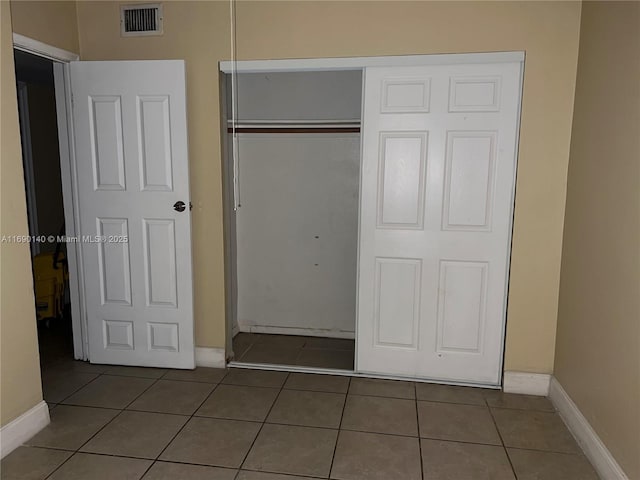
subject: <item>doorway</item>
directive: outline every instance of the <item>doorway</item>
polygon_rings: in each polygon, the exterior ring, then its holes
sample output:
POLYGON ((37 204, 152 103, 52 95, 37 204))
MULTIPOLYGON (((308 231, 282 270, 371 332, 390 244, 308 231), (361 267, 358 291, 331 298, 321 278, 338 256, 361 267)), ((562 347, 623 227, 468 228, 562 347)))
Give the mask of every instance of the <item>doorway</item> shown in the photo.
POLYGON ((72 321, 68 280, 69 276, 66 245, 63 240, 65 233, 65 222, 59 148, 53 61, 17 49, 14 54, 26 195, 28 220, 36 305, 40 359, 44 368, 63 360, 70 360, 74 357, 72 321))
POLYGON ((362 72, 358 70, 340 71, 247 73, 225 79, 227 142, 231 171, 237 172, 232 217, 234 292, 235 314, 232 323, 234 360, 238 364, 271 365, 354 371, 355 353, 356 292, 362 72))

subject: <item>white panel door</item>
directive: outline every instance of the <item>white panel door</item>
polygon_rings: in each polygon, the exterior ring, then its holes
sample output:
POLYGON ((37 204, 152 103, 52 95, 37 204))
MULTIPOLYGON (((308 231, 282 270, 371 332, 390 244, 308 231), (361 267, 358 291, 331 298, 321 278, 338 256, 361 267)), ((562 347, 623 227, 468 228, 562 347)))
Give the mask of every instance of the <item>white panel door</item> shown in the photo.
POLYGON ((510 246, 520 94, 521 63, 506 63, 412 67, 367 68, 365 74, 359 268, 357 371, 491 385, 500 384, 510 246))
POLYGON ((82 258, 90 362, 97 363, 182 368, 194 368, 194 343, 189 190, 184 61, 123 61, 119 62, 71 62, 71 79, 82 258))

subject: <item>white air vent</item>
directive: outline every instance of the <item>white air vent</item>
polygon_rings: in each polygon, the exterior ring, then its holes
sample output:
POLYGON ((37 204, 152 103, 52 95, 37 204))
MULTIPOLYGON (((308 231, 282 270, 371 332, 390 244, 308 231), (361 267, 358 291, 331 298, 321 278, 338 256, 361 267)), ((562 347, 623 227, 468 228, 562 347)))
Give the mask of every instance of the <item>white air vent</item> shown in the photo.
POLYGON ((163 31, 163 25, 162 4, 135 4, 131 5, 121 5, 121 36, 139 36, 162 35, 163 31))

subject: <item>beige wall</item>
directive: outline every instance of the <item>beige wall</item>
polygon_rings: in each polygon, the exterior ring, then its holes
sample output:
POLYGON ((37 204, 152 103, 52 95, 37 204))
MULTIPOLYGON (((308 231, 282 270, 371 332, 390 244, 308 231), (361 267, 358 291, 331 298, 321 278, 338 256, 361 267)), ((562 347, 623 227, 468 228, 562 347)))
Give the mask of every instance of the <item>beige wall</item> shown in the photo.
MULTIPOLYGON (((274 2, 239 2, 237 5, 237 51, 240 59, 387 55, 522 50, 527 54, 508 322, 506 369, 550 373, 553 367, 562 228, 579 31, 580 4, 576 2, 274 2)), ((77 5, 81 55, 84 60, 111 59, 185 58, 187 62, 192 189, 194 201, 194 236, 196 331, 198 345, 224 347, 223 238, 216 61, 230 58, 228 11, 227 2, 164 2, 164 37, 121 39, 118 28, 118 4, 109 2, 82 2, 77 5)))
POLYGON ((221 164, 218 60, 230 58, 229 2, 163 2, 164 35, 159 37, 120 37, 119 2, 98 2, 79 2, 77 6, 81 60, 184 59, 186 63, 191 192, 193 206, 192 223, 196 343, 200 346, 225 348, 223 224, 221 181, 221 164))
POLYGON ((640 478, 640 2, 586 2, 583 7, 578 72, 569 170, 559 307, 555 375, 631 479, 640 478))
MULTIPOLYGON (((0 422, 3 426, 42 400, 35 315, 35 308, 29 248, 28 244, 0 243, 0 422)), ((24 235, 28 234, 21 148, 17 108, 15 76, 13 61, 11 18, 9 2, 0 2, 0 93, 2 106, 0 120, 0 235, 24 235)))
POLYGON ((78 38, 78 31, 76 17, 76 1, 21 1, 11 0, 13 31, 25 36, 38 40, 44 43, 76 53, 79 51, 78 38))

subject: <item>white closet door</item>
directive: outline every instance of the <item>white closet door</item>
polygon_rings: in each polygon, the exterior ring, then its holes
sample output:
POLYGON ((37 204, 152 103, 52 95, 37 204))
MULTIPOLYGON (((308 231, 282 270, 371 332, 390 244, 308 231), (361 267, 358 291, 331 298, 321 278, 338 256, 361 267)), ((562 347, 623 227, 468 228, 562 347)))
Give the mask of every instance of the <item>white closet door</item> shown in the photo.
POLYGON ((511 232, 520 94, 521 63, 510 63, 387 68, 366 68, 365 76, 360 236, 357 365, 359 371, 490 385, 500 384, 511 232))

